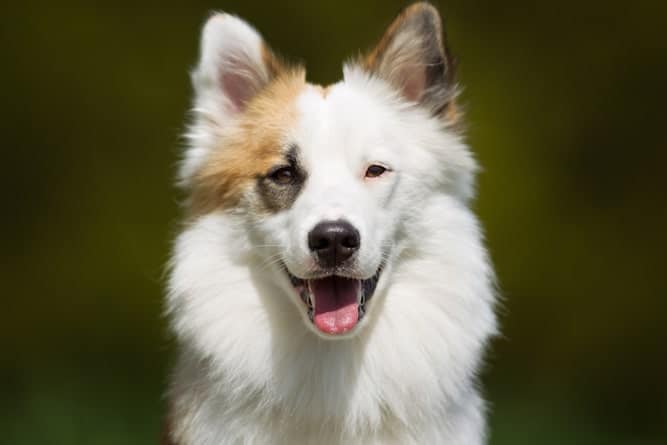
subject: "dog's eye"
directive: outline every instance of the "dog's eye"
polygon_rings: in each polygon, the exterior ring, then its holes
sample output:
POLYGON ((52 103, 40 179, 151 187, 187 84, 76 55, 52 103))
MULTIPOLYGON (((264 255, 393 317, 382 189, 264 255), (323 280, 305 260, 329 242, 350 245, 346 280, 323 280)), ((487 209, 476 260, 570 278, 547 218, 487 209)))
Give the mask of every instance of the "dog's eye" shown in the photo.
POLYGON ((386 167, 379 165, 375 164, 370 166, 369 166, 366 171, 365 176, 367 178, 373 178, 378 177, 384 174, 388 169, 386 167))
POLYGON ((285 166, 277 169, 269 174, 269 178, 276 183, 282 185, 286 185, 292 183, 296 177, 296 173, 293 167, 289 166, 285 166))

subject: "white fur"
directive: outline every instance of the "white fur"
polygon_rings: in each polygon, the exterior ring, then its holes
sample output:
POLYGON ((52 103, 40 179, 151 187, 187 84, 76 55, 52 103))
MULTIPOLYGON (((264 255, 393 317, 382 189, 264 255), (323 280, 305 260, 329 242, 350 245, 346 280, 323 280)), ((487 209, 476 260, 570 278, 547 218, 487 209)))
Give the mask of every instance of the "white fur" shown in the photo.
MULTIPOLYGON (((345 68, 345 80, 334 86, 326 97, 307 88, 298 99, 299 122, 285 132, 298 147, 309 179, 291 208, 271 216, 259 216, 241 209, 214 212, 196 219, 178 236, 174 248, 168 298, 169 315, 181 349, 170 392, 172 435, 178 445, 255 443, 260 444, 418 444, 479 445, 485 442, 484 405, 477 392, 475 377, 487 339, 495 333, 493 274, 481 238, 479 226, 467 203, 473 192, 474 162, 465 144, 425 110, 402 100, 387 84, 352 66, 345 68), (383 260, 387 261, 368 313, 351 335, 332 340, 316 333, 277 258, 297 275, 307 274, 313 266, 305 241, 307 232, 321 219, 346 218, 360 230, 362 245, 356 265, 359 277, 371 276, 383 260), (362 178, 367 164, 377 162, 390 166, 394 171, 372 181, 362 178)), ((211 149, 207 142, 215 138, 210 127, 195 124, 184 168, 186 173, 206 159, 196 152, 211 149)), ((198 90, 197 104, 224 126, 224 112, 205 98, 210 93, 220 99, 220 90, 198 90)), ((244 46, 253 47, 253 34, 247 34, 244 46)))

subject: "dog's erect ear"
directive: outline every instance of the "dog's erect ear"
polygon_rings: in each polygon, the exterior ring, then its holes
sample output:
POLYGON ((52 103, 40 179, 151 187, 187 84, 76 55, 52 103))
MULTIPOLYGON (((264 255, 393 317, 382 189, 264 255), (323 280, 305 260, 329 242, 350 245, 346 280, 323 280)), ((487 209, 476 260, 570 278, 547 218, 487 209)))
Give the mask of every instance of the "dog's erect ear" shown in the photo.
POLYGON ((181 164, 179 176, 181 185, 188 185, 193 175, 201 166, 211 151, 216 149, 220 130, 225 128, 229 121, 244 111, 249 102, 256 95, 284 70, 282 66, 255 29, 239 18, 228 14, 214 14, 206 23, 202 32, 199 62, 192 75, 195 96, 193 112, 193 120, 186 134, 188 146, 181 164))
POLYGON ((194 87, 197 95, 212 95, 222 102, 223 111, 232 114, 242 111, 251 99, 279 73, 280 64, 254 28, 239 18, 228 14, 215 14, 208 20, 203 29, 201 40, 200 59, 193 76, 194 87))
POLYGON ((393 87, 397 88, 405 99, 421 104, 426 107, 435 115, 444 115, 452 112, 449 106, 454 106, 453 101, 456 91, 454 80, 454 63, 448 51, 439 14, 435 7, 425 2, 418 2, 403 10, 389 27, 377 46, 362 62, 366 70, 390 83, 393 87))

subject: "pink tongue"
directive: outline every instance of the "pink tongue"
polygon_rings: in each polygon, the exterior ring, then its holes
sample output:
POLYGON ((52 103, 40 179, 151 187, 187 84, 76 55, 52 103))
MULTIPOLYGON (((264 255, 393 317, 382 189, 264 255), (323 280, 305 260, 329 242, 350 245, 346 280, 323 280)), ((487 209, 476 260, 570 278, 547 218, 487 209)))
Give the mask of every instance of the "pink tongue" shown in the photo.
POLYGON ((359 290, 359 280, 350 279, 336 276, 332 276, 321 279, 310 281, 310 289, 314 297, 314 322, 318 329, 323 332, 329 334, 340 334, 348 331, 356 325, 358 320, 358 305, 357 298, 359 290))

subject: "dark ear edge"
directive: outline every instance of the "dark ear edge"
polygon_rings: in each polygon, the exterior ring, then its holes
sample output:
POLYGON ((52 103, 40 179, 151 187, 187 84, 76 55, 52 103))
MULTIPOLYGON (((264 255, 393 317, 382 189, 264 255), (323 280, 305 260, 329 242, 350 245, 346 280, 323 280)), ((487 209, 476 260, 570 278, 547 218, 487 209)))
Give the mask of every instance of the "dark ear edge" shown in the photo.
POLYGON ((419 2, 406 7, 390 25, 374 49, 361 61, 361 65, 366 71, 387 81, 401 93, 404 98, 416 102, 425 107, 435 116, 441 116, 451 122, 458 120, 458 113, 455 102, 457 91, 455 75, 456 62, 449 50, 439 13, 434 6, 426 2, 419 2))

